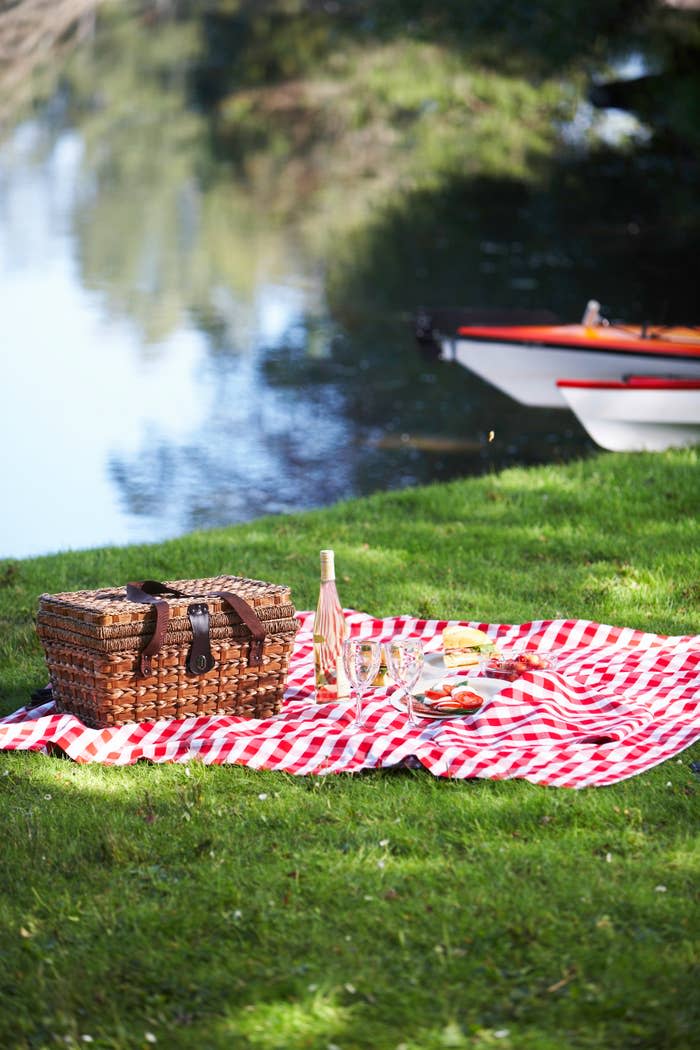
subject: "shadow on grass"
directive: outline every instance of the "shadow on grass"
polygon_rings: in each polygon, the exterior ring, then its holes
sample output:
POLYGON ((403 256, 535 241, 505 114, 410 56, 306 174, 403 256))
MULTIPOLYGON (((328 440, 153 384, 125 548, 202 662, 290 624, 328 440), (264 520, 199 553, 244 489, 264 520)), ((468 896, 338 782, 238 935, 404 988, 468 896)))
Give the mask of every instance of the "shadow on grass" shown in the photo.
POLYGON ((326 1047, 329 1041, 350 1047, 434 1046, 451 1030, 454 1046, 491 1046, 494 1029, 509 1029, 514 1047, 552 1045, 564 1029, 570 1046, 627 1045, 669 1047, 692 1030, 691 940, 685 904, 692 882, 688 771, 679 766, 604 790, 562 792, 511 782, 454 783, 411 772, 309 781, 233 767, 82 768, 38 756, 1 756, 5 836, 1 867, 5 884, 15 887, 3 906, 3 965, 0 981, 6 1009, 0 1030, 8 1045, 23 1047, 42 1039, 91 1036, 98 1045, 141 1046, 147 1032, 171 1047, 326 1047))

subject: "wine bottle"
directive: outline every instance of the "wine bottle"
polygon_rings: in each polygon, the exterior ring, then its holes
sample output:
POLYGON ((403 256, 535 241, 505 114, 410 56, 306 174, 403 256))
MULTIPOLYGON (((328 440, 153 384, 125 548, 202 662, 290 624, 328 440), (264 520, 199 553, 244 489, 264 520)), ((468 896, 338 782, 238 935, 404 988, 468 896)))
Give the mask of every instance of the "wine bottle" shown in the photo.
POLYGON ((342 647, 349 632, 338 595, 335 579, 334 550, 321 550, 320 555, 321 573, 319 597, 314 621, 313 634, 316 696, 317 703, 348 699, 350 695, 349 683, 344 669, 342 647))

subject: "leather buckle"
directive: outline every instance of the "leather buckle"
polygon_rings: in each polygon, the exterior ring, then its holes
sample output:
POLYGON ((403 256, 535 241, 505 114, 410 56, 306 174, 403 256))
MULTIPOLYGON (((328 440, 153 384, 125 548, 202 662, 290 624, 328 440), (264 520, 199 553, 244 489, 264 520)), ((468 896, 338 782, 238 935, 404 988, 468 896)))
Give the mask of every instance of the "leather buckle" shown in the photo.
POLYGON ((263 657, 265 638, 258 638, 252 637, 250 641, 249 648, 248 666, 257 667, 262 663, 263 657))
POLYGON ((193 639, 188 658, 187 665, 190 672, 196 675, 204 673, 214 667, 214 660, 210 649, 209 626, 210 620, 208 606, 204 603, 191 603, 187 610, 193 634, 193 639))

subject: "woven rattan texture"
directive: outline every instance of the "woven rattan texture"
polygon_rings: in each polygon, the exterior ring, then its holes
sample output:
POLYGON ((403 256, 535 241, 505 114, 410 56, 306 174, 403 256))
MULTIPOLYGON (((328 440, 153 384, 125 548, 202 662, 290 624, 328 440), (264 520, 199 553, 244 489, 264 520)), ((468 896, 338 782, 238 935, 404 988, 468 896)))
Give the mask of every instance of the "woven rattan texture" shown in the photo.
MULTIPOLYGON (((145 613, 155 619, 154 609, 126 599, 125 587, 119 587, 41 595, 40 610, 49 614, 66 616, 91 628, 100 627, 105 628, 104 635, 96 631, 94 636, 107 636, 115 626, 133 623, 143 624, 145 613)), ((168 603, 171 621, 178 618, 187 619, 187 607, 192 599, 206 597, 211 614, 225 612, 228 608, 221 598, 216 597, 217 592, 230 591, 244 598, 263 620, 266 608, 292 605, 290 591, 285 586, 244 578, 224 575, 205 579, 166 581, 166 586, 184 593, 188 597, 157 596, 168 603)), ((281 615, 278 608, 275 615, 281 615)))
MULTIPOLYGON (((41 638, 47 641, 61 642, 90 650, 94 652, 117 653, 134 648, 142 648, 152 634, 152 624, 141 631, 99 639, 95 639, 59 625, 53 625, 49 628, 40 617, 37 621, 37 630, 41 638)), ((232 639, 249 639, 250 631, 239 621, 228 626, 210 626, 210 638, 219 640, 232 639)), ((169 625, 166 635, 165 644, 170 646, 189 645, 193 639, 190 623, 181 623, 182 630, 169 625)), ((276 635, 288 632, 293 621, 293 616, 280 620, 268 620, 263 622, 268 634, 276 635)))
POLYGON ((187 593, 193 598, 167 598, 171 618, 163 645, 153 660, 151 675, 140 676, 140 655, 153 630, 155 615, 153 607, 127 601, 123 587, 41 596, 37 630, 44 647, 53 693, 59 710, 75 714, 88 726, 103 727, 170 717, 178 719, 194 716, 226 715, 263 719, 280 711, 292 647, 299 626, 287 587, 234 577, 219 577, 206 580, 172 581, 168 585, 187 593), (214 667, 209 671, 195 676, 187 670, 187 658, 192 641, 192 632, 186 612, 190 600, 205 598, 210 612, 210 638, 214 667), (244 597, 263 621, 266 633, 261 665, 248 666, 250 633, 237 614, 211 594, 216 591, 234 592, 244 597))

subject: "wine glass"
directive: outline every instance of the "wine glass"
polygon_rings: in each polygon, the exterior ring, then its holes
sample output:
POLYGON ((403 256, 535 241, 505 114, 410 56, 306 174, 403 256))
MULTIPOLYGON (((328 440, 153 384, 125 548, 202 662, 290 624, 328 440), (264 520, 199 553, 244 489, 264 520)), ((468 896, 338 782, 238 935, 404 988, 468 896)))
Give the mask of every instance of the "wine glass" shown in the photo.
POLYGON ((414 725, 418 724, 413 711, 413 689, 421 675, 424 661, 423 645, 419 639, 395 639, 386 645, 387 664, 390 675, 406 694, 406 704, 409 724, 414 725))
POLYGON ((379 641, 372 639, 350 638, 343 643, 343 662, 346 673, 356 695, 356 712, 354 725, 362 725, 362 708, 364 696, 368 686, 376 676, 380 665, 381 649, 379 641))

